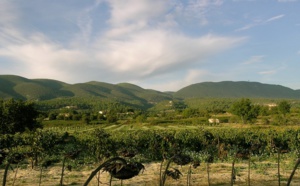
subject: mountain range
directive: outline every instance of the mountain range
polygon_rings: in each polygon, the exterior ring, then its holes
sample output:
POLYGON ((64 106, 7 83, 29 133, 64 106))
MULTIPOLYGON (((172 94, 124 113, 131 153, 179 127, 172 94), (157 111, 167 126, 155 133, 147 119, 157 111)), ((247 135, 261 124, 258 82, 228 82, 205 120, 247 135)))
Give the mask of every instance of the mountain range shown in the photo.
POLYGON ((175 98, 181 99, 192 98, 204 98, 208 97, 215 98, 239 98, 243 97, 252 98, 271 98, 294 99, 300 99, 300 90, 294 90, 290 88, 279 85, 265 84, 257 82, 252 82, 240 81, 236 82, 232 81, 212 82, 206 82, 189 85, 175 92, 162 92, 150 89, 144 89, 136 85, 128 83, 111 84, 109 83, 92 81, 84 83, 70 84, 56 80, 46 79, 27 79, 27 78, 14 75, 0 75, 0 98, 13 98, 27 100, 48 100, 57 98, 72 97, 97 97, 105 99, 110 99, 118 101, 131 102, 137 101, 144 104, 150 104, 159 102, 165 100, 171 100, 175 98))

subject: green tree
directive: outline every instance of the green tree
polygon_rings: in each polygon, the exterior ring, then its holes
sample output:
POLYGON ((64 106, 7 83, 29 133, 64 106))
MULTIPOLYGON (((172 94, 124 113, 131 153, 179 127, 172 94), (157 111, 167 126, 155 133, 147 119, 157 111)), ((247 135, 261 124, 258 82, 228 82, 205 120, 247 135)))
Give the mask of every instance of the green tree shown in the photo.
POLYGON ((276 125, 280 125, 287 124, 289 120, 289 116, 288 118, 287 114, 290 113, 291 106, 288 102, 284 100, 284 101, 279 102, 278 106, 273 108, 275 109, 274 110, 273 115, 274 113, 273 119, 274 117, 273 124, 276 125))
POLYGON ((260 110, 259 114, 262 116, 268 116, 270 114, 269 107, 267 106, 260 106, 260 110))
POLYGON ((107 119, 106 119, 108 123, 114 123, 118 121, 118 119, 116 115, 112 114, 108 114, 107 117, 107 119))
POLYGON ((89 124, 91 122, 90 115, 88 112, 87 114, 83 114, 82 116, 82 120, 85 124, 89 124))
POLYGON ((51 112, 50 112, 48 116, 49 120, 55 120, 57 116, 57 113, 51 112))
POLYGON ((191 108, 187 108, 183 110, 182 114, 184 118, 189 118, 193 117, 198 116, 199 112, 199 110, 197 109, 191 108))
POLYGON ((289 103, 285 100, 283 101, 281 101, 278 105, 278 109, 279 113, 280 113, 285 116, 286 114, 290 113, 291 106, 290 103, 289 103))
POLYGON ((254 119, 256 119, 259 113, 259 106, 253 105, 249 99, 242 98, 242 99, 234 103, 233 104, 231 107, 230 112, 240 117, 243 123, 245 123, 254 119))
POLYGON ((176 111, 181 111, 185 109, 186 107, 187 109, 187 105, 182 101, 173 101, 173 106, 176 111))
POLYGON ((23 132, 27 129, 32 130, 42 126, 41 125, 41 124, 37 122, 36 118, 37 118, 39 114, 34 105, 32 102, 27 102, 20 100, 8 99, 10 100, 0 100, 0 133, 3 134, 13 134, 17 132, 23 132))
POLYGON ((114 123, 118 121, 118 114, 117 110, 111 109, 111 111, 110 109, 106 115, 106 119, 108 123, 114 123))
POLYGON ((137 116, 135 120, 136 120, 137 123, 142 123, 146 121, 147 120, 147 116, 144 114, 140 114, 142 115, 137 116))

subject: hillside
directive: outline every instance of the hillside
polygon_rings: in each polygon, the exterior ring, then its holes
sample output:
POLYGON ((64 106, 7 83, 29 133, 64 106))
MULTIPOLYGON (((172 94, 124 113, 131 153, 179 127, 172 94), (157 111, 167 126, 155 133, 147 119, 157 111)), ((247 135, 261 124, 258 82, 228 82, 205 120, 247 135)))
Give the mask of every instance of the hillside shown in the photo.
POLYGON ((11 75, 1 75, 0 78, 0 97, 5 98, 11 97, 19 99, 23 99, 27 100, 36 99, 43 100, 48 99, 52 99, 58 97, 69 96, 73 96, 72 92, 67 91, 62 88, 68 85, 67 84, 56 80, 40 79, 32 80, 17 76, 11 75))
POLYGON ((179 99, 194 98, 204 98, 208 97, 215 98, 239 98, 243 97, 252 98, 273 98, 300 99, 300 90, 295 90, 279 85, 264 84, 256 82, 234 82, 230 81, 216 82, 206 82, 194 84, 183 88, 176 92, 164 92, 148 89, 144 89, 136 85, 128 83, 111 84, 103 82, 99 82, 93 81, 84 83, 70 84, 55 80, 47 79, 28 79, 23 77, 11 75, 0 75, 0 98, 14 98, 28 100, 49 100, 57 98, 82 98, 95 97, 107 100, 110 100, 133 105, 138 105, 149 106, 162 101, 166 101, 179 98, 179 99))
POLYGON ((176 92, 173 96, 179 98, 202 98, 206 97, 223 98, 239 98, 243 97, 252 98, 279 98, 296 99, 300 99, 300 90, 295 90, 279 85, 264 84, 256 82, 248 82, 242 81, 238 82, 226 81, 221 82, 207 82, 194 84, 183 88, 176 92))
POLYGON ((153 90, 148 90, 128 83, 116 84, 117 85, 101 82, 97 82, 93 81, 84 83, 73 84, 69 84, 62 82, 54 80, 46 79, 25 79, 27 78, 11 75, 0 75, 0 98, 12 98, 28 100, 48 100, 57 98, 68 97, 97 97, 109 100, 117 101, 130 104, 137 105, 145 105, 154 103, 159 102, 163 100, 171 100, 172 96, 168 94, 153 90))

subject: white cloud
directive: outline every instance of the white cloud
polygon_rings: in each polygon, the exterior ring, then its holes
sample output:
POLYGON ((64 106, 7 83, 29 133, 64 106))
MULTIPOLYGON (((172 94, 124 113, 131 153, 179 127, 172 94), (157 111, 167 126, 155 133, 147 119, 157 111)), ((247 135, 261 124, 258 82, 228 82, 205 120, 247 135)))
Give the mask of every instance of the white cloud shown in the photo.
POLYGON ((133 32, 139 31, 144 29, 148 26, 143 22, 139 22, 139 23, 127 25, 122 25, 124 26, 114 28, 114 27, 107 31, 104 37, 107 39, 114 39, 118 38, 121 39, 123 38, 124 40, 124 36, 128 35, 132 35, 133 32))
POLYGON ((84 52, 80 50, 74 49, 67 49, 60 46, 47 40, 44 36, 37 34, 29 38, 25 43, 21 44, 16 44, 8 46, 5 48, 0 49, 0 56, 11 57, 15 62, 15 66, 23 66, 23 70, 21 73, 27 77, 45 77, 49 78, 53 77, 61 79, 72 76, 68 70, 77 64, 82 64, 82 61, 85 61, 89 59, 89 55, 84 52))
POLYGON ((278 2, 282 3, 289 2, 297 2, 299 0, 278 0, 278 2))
POLYGON ((280 15, 279 15, 272 17, 265 21, 265 22, 269 22, 277 20, 282 18, 286 15, 282 14, 280 15))
POLYGON ((269 70, 267 71, 263 71, 259 72, 259 74, 264 75, 271 75, 277 73, 277 71, 275 70, 269 70))
POLYGON ((212 55, 239 44, 244 38, 231 38, 209 35, 198 38, 192 38, 185 36, 162 30, 152 30, 143 32, 136 33, 128 39, 124 40, 111 40, 104 43, 105 47, 104 51, 100 53, 97 57, 101 59, 101 61, 110 61, 109 65, 117 72, 135 73, 137 75, 141 77, 146 77, 158 73, 174 70, 193 63, 202 63, 203 60, 212 55))
POLYGON ((285 63, 282 63, 282 64, 276 67, 274 66, 272 66, 266 68, 270 70, 263 70, 259 72, 258 73, 258 74, 267 76, 275 74, 279 74, 280 73, 285 72, 287 67, 285 63))
POLYGON ((251 58, 244 62, 243 63, 243 64, 248 65, 250 64, 262 62, 265 56, 263 55, 255 55, 257 56, 252 56, 251 58))
POLYGON ((233 0, 233 2, 247 2, 248 1, 249 2, 256 1, 258 0, 233 0))
MULTIPOLYGON (((93 44, 93 46, 88 48, 78 46, 67 48, 57 43, 52 42, 45 36, 39 33, 35 33, 27 39, 23 38, 22 43, 16 43, 8 45, 4 48, 0 48, 0 56, 7 56, 17 61, 19 65, 25 65, 26 76, 31 77, 45 77, 49 78, 54 77, 64 79, 80 79, 79 75, 72 72, 75 67, 82 70, 91 71, 90 75, 95 76, 97 74, 91 74, 97 70, 106 69, 106 73, 110 72, 113 78, 117 77, 123 80, 125 77, 128 80, 144 78, 154 75, 175 71, 183 67, 188 68, 190 64, 196 63, 201 64, 203 60, 222 51, 235 46, 244 40, 241 38, 232 38, 210 35, 197 38, 191 38, 187 36, 163 30, 149 30, 147 31, 137 32, 133 35, 129 35, 127 39, 122 40, 116 39, 109 39, 103 38, 93 44)), ((104 78, 103 75, 97 73, 98 76, 104 78)))
POLYGON ((90 14, 98 7, 101 2, 100 0, 96 1, 95 0, 94 4, 86 8, 81 12, 80 11, 79 16, 77 21, 77 25, 79 28, 81 32, 81 35, 77 38, 79 38, 80 42, 88 44, 90 40, 91 34, 93 27, 93 20, 90 14))
POLYGON ((115 0, 112 0, 108 1, 111 8, 111 17, 109 21, 112 25, 117 27, 122 26, 128 24, 132 24, 136 22, 146 22, 161 15, 161 13, 165 11, 167 7, 166 6, 165 7, 166 3, 165 1, 157 0, 145 0, 141 1, 131 0, 121 0, 123 1, 115 0))
POLYGON ((142 86, 146 88, 150 88, 158 90, 167 91, 177 91, 182 88, 189 85, 207 80, 206 77, 211 75, 211 73, 205 70, 193 69, 194 70, 189 70, 179 79, 173 74, 167 74, 157 77, 161 80, 156 83, 151 82, 151 84, 148 84, 144 82, 138 81, 134 81, 133 83, 141 84, 142 86))
MULTIPOLYGON (((93 39, 91 36, 94 29, 94 21, 91 15, 98 6, 101 1, 97 1, 89 7, 83 8, 80 15, 77 20, 78 32, 72 33, 73 37, 65 43, 52 40, 47 34, 37 31, 29 33, 19 28, 17 24, 13 24, 9 27, 0 29, 0 55, 11 59, 11 64, 17 68, 22 67, 22 72, 17 73, 33 79, 37 77, 59 79, 64 81, 73 82, 88 80, 92 78, 98 79, 109 82, 132 81, 138 79, 144 79, 178 71, 189 72, 184 82, 180 80, 179 84, 184 84, 188 81, 192 81, 198 77, 204 71, 196 71, 190 70, 192 64, 201 65, 209 57, 236 46, 245 40, 245 38, 239 37, 228 37, 209 34, 191 37, 182 33, 176 26, 176 22, 173 14, 165 13, 168 8, 166 1, 157 0, 133 1, 135 0, 121 1, 114 0, 105 2, 111 7, 110 17, 108 21, 109 27, 106 28, 106 32, 98 34, 93 39)), ((201 11, 208 6, 220 6, 223 1, 217 0, 212 1, 204 0, 199 1, 189 1, 194 2, 190 6, 194 8, 198 7, 201 11)), ((5 19, 21 19, 21 17, 14 17, 5 19)), ((3 16, 10 13, 6 12, 3 16)))
POLYGON ((7 0, 1 0, 0 3, 0 26, 1 24, 5 25, 13 23, 18 20, 18 14, 17 7, 14 6, 11 1, 7 0))
POLYGON ((205 25, 209 24, 209 13, 215 12, 219 12, 217 10, 213 11, 216 7, 220 7, 223 3, 225 1, 221 0, 188 0, 188 1, 184 3, 180 1, 175 1, 174 5, 175 7, 175 13, 178 17, 183 18, 188 20, 191 19, 197 19, 199 24, 204 26, 205 25))
POLYGON ((254 27, 260 26, 265 24, 269 22, 274 22, 272 21, 278 20, 284 17, 286 15, 282 14, 279 14, 281 15, 274 16, 270 18, 265 20, 257 19, 256 19, 251 23, 241 27, 242 28, 239 28, 235 30, 236 32, 248 30, 254 27))
POLYGON ((246 25, 242 27, 235 30, 236 32, 237 30, 237 32, 246 30, 251 29, 251 28, 256 26, 256 24, 250 24, 246 25))

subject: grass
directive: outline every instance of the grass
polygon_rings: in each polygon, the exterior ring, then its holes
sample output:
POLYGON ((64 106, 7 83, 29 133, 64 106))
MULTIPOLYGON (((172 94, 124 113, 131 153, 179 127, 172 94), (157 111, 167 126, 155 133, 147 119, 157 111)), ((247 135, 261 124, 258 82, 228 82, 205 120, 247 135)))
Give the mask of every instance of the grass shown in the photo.
MULTIPOLYGON (((270 186, 277 185, 277 172, 276 161, 272 159, 261 162, 254 162, 257 166, 251 166, 251 185, 261 185, 270 186)), ((132 179, 126 180, 123 181, 123 185, 127 185, 138 186, 143 185, 152 186, 156 186, 158 182, 159 163, 152 162, 144 164, 146 168, 144 172, 132 179)), ((210 170, 211 183, 216 186, 229 185, 230 183, 230 178, 231 162, 226 162, 224 163, 214 163, 210 164, 211 172, 210 170)), ((97 165, 92 165, 92 169, 90 166, 85 166, 80 169, 75 169, 71 172, 67 171, 64 180, 64 185, 82 185, 89 175, 97 165)), ((19 169, 15 185, 26 186, 35 185, 38 181, 39 170, 27 168, 28 169, 19 169)), ((55 165, 50 167, 43 172, 42 185, 58 185, 59 182, 61 166, 55 165)), ((204 162, 197 168, 192 170, 191 181, 192 179, 192 185, 207 185, 207 181, 206 166, 204 162)), ((237 161, 236 166, 237 174, 236 185, 247 186, 247 161, 237 161)), ((183 166, 179 166, 171 163, 171 167, 177 168, 182 172, 183 176, 178 180, 167 179, 166 185, 175 185, 180 186, 186 185, 186 179, 188 167, 190 165, 183 166)), ((292 170, 289 166, 282 166, 282 184, 286 184, 288 178, 292 170)), ((293 185, 300 185, 300 175, 297 171, 293 180, 293 185)), ((105 173, 101 173, 101 183, 107 183, 109 178, 109 174, 105 173)), ((10 170, 7 181, 7 185, 11 185, 14 175, 14 173, 10 170)), ((288 165, 291 163, 290 157, 286 156, 283 161, 288 165)), ((120 181, 114 178, 113 185, 120 185, 120 181)), ((96 179, 93 179, 92 185, 96 185, 96 179)), ((0 175, 3 175, 3 169, 0 169, 0 175)), ((0 182, 2 181, 2 177, 0 177, 0 182)))
POLYGON ((121 120, 116 123, 89 124, 85 124, 81 121, 65 120, 53 120, 51 121, 44 121, 42 122, 44 129, 47 129, 57 131, 73 133, 74 132, 83 132, 93 130, 97 128, 101 128, 105 130, 112 131, 121 131, 144 130, 186 130, 186 129, 190 130, 197 129, 201 127, 208 129, 220 129, 224 128, 229 129, 227 128, 240 129, 246 129, 248 128, 260 130, 282 130, 291 129, 295 130, 296 129, 300 129, 300 125, 280 126, 269 125, 259 124, 251 124, 229 123, 223 123, 215 125, 208 125, 204 123, 194 124, 189 124, 181 123, 179 119, 176 123, 167 123, 169 122, 158 124, 152 124, 150 120, 150 122, 138 123, 134 123, 130 122, 129 124, 125 123, 121 120))
POLYGON ((42 123, 44 128, 57 127, 74 127, 76 126, 87 125, 82 122, 82 121, 66 120, 46 120, 48 121, 43 121, 42 123))

